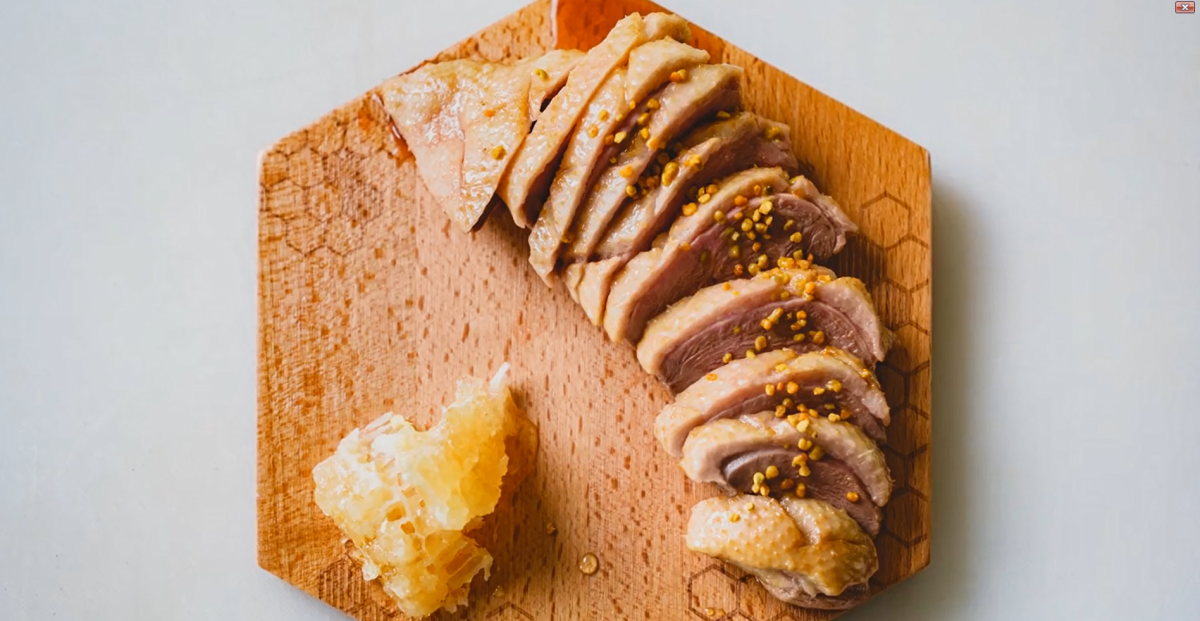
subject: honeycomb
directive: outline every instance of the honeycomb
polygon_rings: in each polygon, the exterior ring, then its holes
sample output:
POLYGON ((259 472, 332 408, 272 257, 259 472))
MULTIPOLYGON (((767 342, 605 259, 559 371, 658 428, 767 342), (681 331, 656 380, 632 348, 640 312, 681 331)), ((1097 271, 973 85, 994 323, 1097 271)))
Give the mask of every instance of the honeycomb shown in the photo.
POLYGON ((451 612, 465 604, 471 580, 481 572, 488 578, 494 558, 469 535, 498 506, 503 486, 517 482, 530 470, 537 443, 535 428, 517 407, 505 383, 506 364, 490 383, 473 377, 459 381, 455 401, 445 408, 438 424, 422 432, 399 414, 387 413, 361 429, 355 429, 340 442, 334 454, 313 469, 316 503, 353 544, 365 580, 379 580, 385 591, 406 615, 423 618, 443 608, 451 612))

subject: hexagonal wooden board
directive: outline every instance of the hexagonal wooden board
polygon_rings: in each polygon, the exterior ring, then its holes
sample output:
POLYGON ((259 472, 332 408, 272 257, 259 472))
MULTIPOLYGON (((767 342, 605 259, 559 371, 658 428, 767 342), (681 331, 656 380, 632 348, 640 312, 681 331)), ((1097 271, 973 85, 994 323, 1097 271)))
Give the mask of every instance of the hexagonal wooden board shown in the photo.
MULTIPOLYGON (((311 470, 347 432, 392 409, 429 424, 450 397, 457 377, 490 374, 505 360, 513 364, 512 378, 542 437, 536 472, 519 488, 511 510, 493 517, 481 536, 497 560, 490 581, 476 580, 469 609, 443 618, 498 619, 829 619, 836 613, 803 610, 778 603, 744 573, 686 550, 682 536, 690 507, 716 490, 691 484, 652 439, 651 420, 668 399, 667 391, 640 370, 631 351, 607 342, 561 289, 546 289, 527 264, 526 236, 499 209, 479 232, 466 236, 455 229, 418 179, 410 152, 391 132, 385 111, 367 93, 266 150, 261 161, 258 536, 261 567, 363 621, 402 617, 376 584, 363 582, 336 529, 312 502, 311 470), (597 553, 601 570, 589 577, 576 569, 580 556, 597 553)), ((930 290, 930 163, 924 149, 698 27, 697 43, 719 60, 746 67, 746 107, 793 126, 796 150, 808 175, 841 203, 862 229, 832 267, 865 280, 899 342, 878 371, 895 416, 885 451, 899 490, 885 512, 884 531, 877 539, 882 567, 871 583, 878 592, 928 565, 930 552, 930 290)), ((511 60, 557 47, 589 48, 625 13, 660 10, 642 0, 589 3, 579 0, 539 0, 437 56, 511 60)))

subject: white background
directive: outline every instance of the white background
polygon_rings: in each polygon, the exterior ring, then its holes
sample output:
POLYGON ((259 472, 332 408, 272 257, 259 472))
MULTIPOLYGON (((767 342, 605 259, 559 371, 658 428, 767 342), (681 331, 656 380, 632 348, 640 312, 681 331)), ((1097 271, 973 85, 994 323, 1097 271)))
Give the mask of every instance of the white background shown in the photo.
MULTIPOLYGON (((846 618, 857 620, 1200 619, 1200 361, 1200 15, 1175 15, 1168 0, 983 2, 666 2, 708 28, 928 147, 935 170, 935 535, 931 568, 846 618)), ((81 2, 6 0, 0 8, 0 619, 339 619, 340 614, 259 570, 255 563, 256 155, 260 149, 376 83, 519 7, 518 1, 323 1, 81 2)))

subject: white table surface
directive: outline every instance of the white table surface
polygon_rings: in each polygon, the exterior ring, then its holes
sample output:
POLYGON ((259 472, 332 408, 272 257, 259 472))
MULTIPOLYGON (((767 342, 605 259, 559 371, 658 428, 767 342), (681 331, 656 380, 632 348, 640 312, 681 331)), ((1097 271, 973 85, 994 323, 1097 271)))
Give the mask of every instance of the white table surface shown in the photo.
MULTIPOLYGON (((1170 1, 938 2, 758 2, 762 10, 730 10, 731 2, 666 2, 706 27, 919 142, 931 151, 935 170, 935 524, 932 567, 846 618, 855 620, 1200 619, 1200 447, 1200 16, 1175 15, 1170 1)), ((519 7, 519 1, 339 1, 71 2, 40 0, 0 5, 0 619, 338 620, 341 614, 279 581, 255 565, 256 154, 262 148, 385 78, 519 7)))

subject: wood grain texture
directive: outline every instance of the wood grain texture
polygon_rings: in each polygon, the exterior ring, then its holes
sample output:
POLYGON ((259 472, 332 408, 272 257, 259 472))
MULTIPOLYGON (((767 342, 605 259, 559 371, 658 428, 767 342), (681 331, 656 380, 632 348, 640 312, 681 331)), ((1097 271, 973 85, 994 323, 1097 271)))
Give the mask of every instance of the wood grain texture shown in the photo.
MULTIPOLYGON (((542 430, 536 472, 518 489, 510 511, 496 515, 483 532, 483 542, 497 558, 491 581, 475 581, 470 608, 442 619, 829 619, 835 614, 794 609, 774 601, 746 574, 686 551, 682 536, 690 506, 716 490, 690 483, 652 439, 651 424, 669 394, 639 369, 631 350, 606 342, 562 289, 548 290, 529 267, 525 236, 500 209, 471 236, 458 233, 418 179, 411 154, 391 132, 385 112, 368 93, 266 150, 261 159, 258 533, 260 566, 362 621, 402 618, 377 585, 364 583, 335 529, 312 502, 311 469, 351 430, 387 411, 400 411, 427 425, 452 397, 455 380, 467 374, 488 375, 507 359, 519 399, 542 430), (597 553, 601 571, 588 578, 576 566, 585 552, 597 553)), ((872 586, 879 591, 911 575, 929 563, 931 514, 930 265, 930 165, 924 149, 698 27, 697 42, 717 58, 747 68, 747 107, 793 126, 793 142, 807 172, 864 229, 832 267, 865 280, 899 342, 878 371, 895 414, 885 452, 899 491, 885 510, 884 531, 877 540, 882 567, 872 586)), ((540 0, 438 55, 435 60, 463 57, 507 60, 551 49, 556 18, 559 48, 593 46, 625 13, 658 9, 638 0, 603 3, 562 0, 554 17, 549 0, 540 0)))

